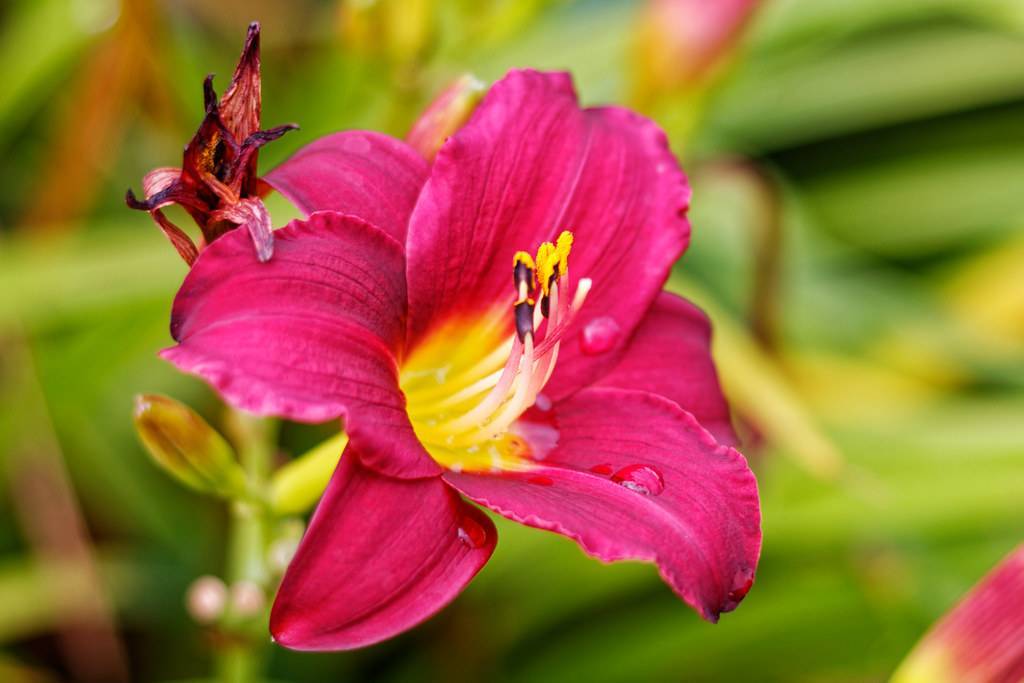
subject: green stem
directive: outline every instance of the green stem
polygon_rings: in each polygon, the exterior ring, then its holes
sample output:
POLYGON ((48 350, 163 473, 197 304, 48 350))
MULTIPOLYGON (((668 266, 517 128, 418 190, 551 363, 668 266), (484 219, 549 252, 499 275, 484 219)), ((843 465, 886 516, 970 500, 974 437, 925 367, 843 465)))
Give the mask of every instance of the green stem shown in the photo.
MULTIPOLYGON (((270 520, 267 510, 262 506, 250 502, 234 501, 230 509, 230 533, 226 573, 229 586, 241 581, 251 581, 265 590, 269 585, 269 574, 266 559, 270 520)), ((229 427, 251 490, 264 491, 268 483, 276 440, 277 423, 272 421, 233 410, 229 416, 229 427)), ((221 681, 225 683, 254 683, 261 680, 266 651, 266 643, 247 637, 241 637, 231 641, 218 656, 218 667, 221 681)))

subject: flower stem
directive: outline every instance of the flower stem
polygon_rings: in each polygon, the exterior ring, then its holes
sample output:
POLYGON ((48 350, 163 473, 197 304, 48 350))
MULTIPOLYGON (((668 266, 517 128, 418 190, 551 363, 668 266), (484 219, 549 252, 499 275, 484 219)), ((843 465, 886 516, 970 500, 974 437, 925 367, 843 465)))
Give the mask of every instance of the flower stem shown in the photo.
MULTIPOLYGON (((270 520, 266 507, 249 501, 233 501, 230 507, 230 529, 226 573, 229 586, 235 586, 242 582, 251 582, 263 590, 269 589, 269 572, 266 562, 270 520)), ((269 478, 276 440, 277 422, 238 411, 230 411, 227 426, 236 447, 240 462, 247 475, 250 490, 260 492, 265 490, 269 478)), ((269 636, 265 641, 246 635, 230 638, 218 657, 219 679, 225 683, 251 683, 261 680, 269 636)))

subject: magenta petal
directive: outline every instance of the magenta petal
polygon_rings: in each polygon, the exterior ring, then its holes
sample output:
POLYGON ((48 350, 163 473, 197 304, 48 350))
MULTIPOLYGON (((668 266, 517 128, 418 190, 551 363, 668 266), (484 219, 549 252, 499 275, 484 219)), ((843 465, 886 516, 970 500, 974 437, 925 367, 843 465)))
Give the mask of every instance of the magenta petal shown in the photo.
POLYGON ((269 621, 275 641, 287 647, 302 650, 343 650, 369 645, 388 638, 421 623, 454 599, 490 558, 498 538, 492 522, 481 511, 465 503, 439 476, 411 481, 387 478, 361 466, 349 452, 342 458, 281 585, 269 621))
MULTIPOLYGON (((573 283, 583 276, 595 282, 580 319, 563 344, 563 354, 577 354, 579 332, 588 321, 603 317, 612 319, 625 341, 661 288, 671 266, 688 243, 689 227, 685 215, 690 195, 686 180, 669 150, 664 135, 651 121, 617 108, 580 109, 568 75, 515 70, 493 86, 472 117, 442 148, 410 220, 407 250, 410 297, 410 338, 414 340, 455 311, 477 312, 513 299, 511 272, 513 254, 518 250, 534 251, 542 241, 554 239, 561 230, 571 230, 576 238, 568 266, 573 283)), ((561 390, 567 392, 591 380, 602 369, 591 363, 569 377, 563 370, 561 390)))
MULTIPOLYGON (((760 511, 756 481, 741 453, 720 444, 689 415, 670 400, 643 392, 608 389, 585 389, 550 412, 558 442, 530 472, 489 475, 445 472, 444 477, 469 498, 517 522, 563 534, 577 541, 586 553, 603 561, 640 560, 656 563, 664 580, 706 619, 716 621, 720 613, 735 608, 753 582, 761 546, 760 511)), ((521 432, 528 441, 542 438, 550 444, 552 426, 523 425, 521 432)))
POLYGON ((662 292, 638 327, 617 365, 592 386, 642 390, 669 398, 695 417, 721 444, 734 445, 739 443, 731 424, 729 409, 721 389, 711 354, 711 327, 707 316, 693 304, 671 293, 662 292))
POLYGON ((323 137, 298 150, 291 158, 269 172, 263 179, 307 214, 323 210, 331 210, 359 217, 382 229, 401 243, 405 241, 408 219, 428 172, 427 163, 416 151, 403 142, 378 133, 366 131, 345 131, 323 137))
POLYGON ((344 417, 351 440, 359 446, 365 462, 395 476, 429 476, 440 471, 415 437, 405 411, 405 399, 398 387, 397 355, 401 352, 405 315, 404 259, 401 246, 380 230, 355 218, 329 212, 313 214, 308 221, 295 221, 275 233, 275 258, 260 264, 246 232, 232 231, 208 247, 196 262, 177 295, 172 312, 171 333, 179 343, 161 354, 182 370, 206 378, 231 404, 249 411, 312 423, 344 417))

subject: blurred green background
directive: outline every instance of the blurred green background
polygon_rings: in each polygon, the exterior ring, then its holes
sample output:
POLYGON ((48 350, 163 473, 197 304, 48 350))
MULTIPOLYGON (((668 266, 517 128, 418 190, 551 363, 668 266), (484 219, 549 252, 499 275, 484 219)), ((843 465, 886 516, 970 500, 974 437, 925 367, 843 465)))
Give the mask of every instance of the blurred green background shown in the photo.
MULTIPOLYGON (((1017 0, 768 0, 696 69, 655 69, 649 53, 663 41, 649 3, 602 0, 427 0, 339 2, 304 0, 9 0, 0 6, 0 591, 0 681, 199 680, 233 676, 223 654, 244 640, 272 681, 884 681, 933 620, 1024 537, 1024 4, 1017 0), (756 584, 741 607, 714 626, 701 621, 644 565, 601 566, 563 538, 499 521, 500 542, 492 561, 460 599, 430 622, 390 642, 352 653, 300 655, 272 647, 261 628, 248 635, 195 624, 185 609, 186 588, 201 574, 223 575, 228 513, 224 505, 181 488, 150 462, 132 430, 131 396, 144 391, 172 394, 222 426, 224 408, 200 382, 177 374, 154 353, 171 342, 167 328, 170 300, 187 270, 146 215, 126 210, 122 195, 154 166, 174 165, 201 117, 201 80, 211 70, 224 89, 251 19, 263 21, 264 126, 294 121, 303 126, 260 154, 264 170, 324 132, 362 126, 402 136, 434 94, 463 72, 491 82, 512 66, 569 69, 585 103, 622 103, 641 109, 664 125, 694 184, 694 240, 670 284, 707 309, 715 320, 717 360, 763 494, 764 550, 756 584)), ((280 462, 313 445, 323 431, 283 425, 280 462)), ((292 215, 282 199, 270 200, 276 225, 292 215)))

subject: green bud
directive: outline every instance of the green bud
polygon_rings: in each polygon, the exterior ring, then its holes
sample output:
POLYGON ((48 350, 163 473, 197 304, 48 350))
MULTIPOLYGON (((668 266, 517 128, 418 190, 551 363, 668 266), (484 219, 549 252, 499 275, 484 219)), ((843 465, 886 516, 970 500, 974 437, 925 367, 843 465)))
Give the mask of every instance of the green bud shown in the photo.
POLYGON ((135 397, 134 420, 140 439, 155 462, 173 477, 194 490, 227 498, 247 498, 248 494, 246 475, 236 459, 233 450, 226 440, 201 417, 187 406, 168 397, 157 395, 139 395, 135 397))
POLYGON ((270 506, 275 513, 282 515, 290 515, 301 514, 316 504, 322 495, 347 444, 348 439, 346 433, 341 433, 320 444, 305 454, 296 458, 276 471, 272 477, 270 484, 270 506))
POLYGON ((406 137, 406 141, 426 159, 431 162, 446 140, 457 132, 469 119, 487 91, 487 85, 470 74, 464 74, 453 82, 434 99, 417 120, 406 137))

